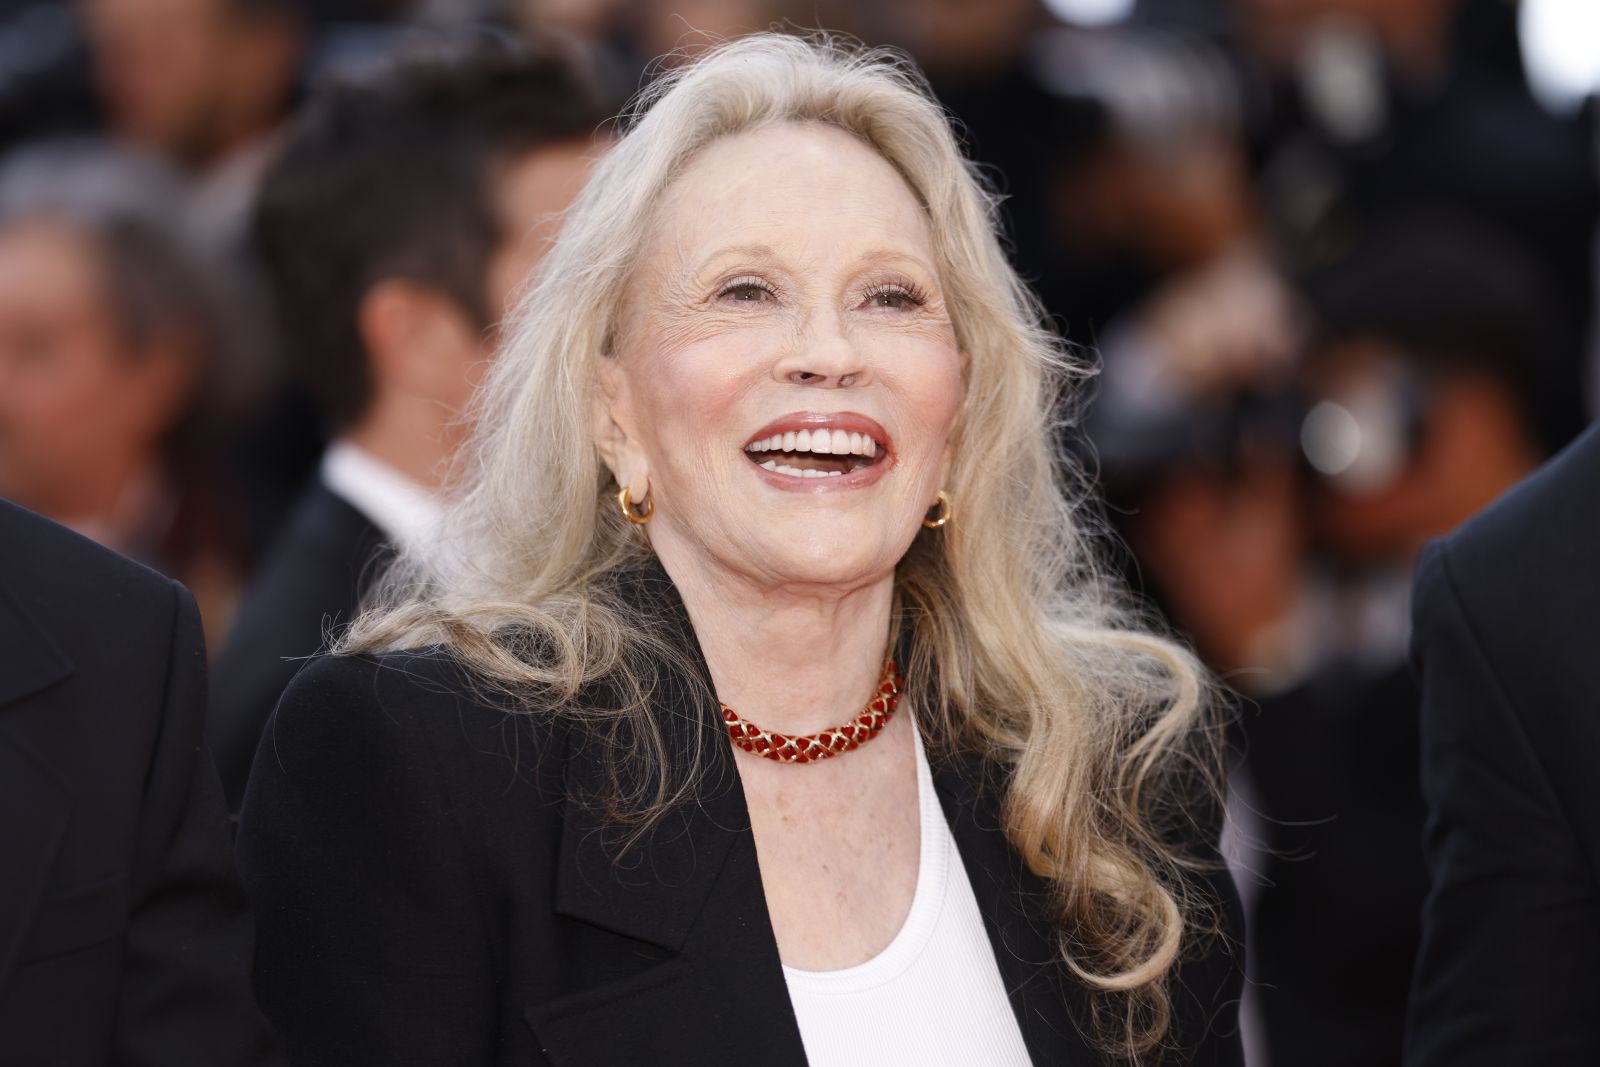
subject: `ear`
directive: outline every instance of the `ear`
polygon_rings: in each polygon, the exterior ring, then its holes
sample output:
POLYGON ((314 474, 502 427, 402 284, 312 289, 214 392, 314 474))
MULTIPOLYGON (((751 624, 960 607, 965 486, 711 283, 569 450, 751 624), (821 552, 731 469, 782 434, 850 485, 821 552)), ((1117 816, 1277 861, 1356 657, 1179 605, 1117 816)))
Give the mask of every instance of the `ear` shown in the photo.
POLYGON ((631 384, 620 358, 602 354, 598 360, 598 386, 593 397, 592 430, 597 448, 618 485, 629 488, 633 501, 642 501, 649 490, 649 465, 636 430, 637 415, 633 402, 631 384))
POLYGON ((398 394, 434 400, 454 407, 463 393, 466 370, 484 357, 482 339, 466 310, 451 296, 435 288, 402 277, 379 280, 364 293, 357 309, 357 329, 368 360, 375 397, 398 394))

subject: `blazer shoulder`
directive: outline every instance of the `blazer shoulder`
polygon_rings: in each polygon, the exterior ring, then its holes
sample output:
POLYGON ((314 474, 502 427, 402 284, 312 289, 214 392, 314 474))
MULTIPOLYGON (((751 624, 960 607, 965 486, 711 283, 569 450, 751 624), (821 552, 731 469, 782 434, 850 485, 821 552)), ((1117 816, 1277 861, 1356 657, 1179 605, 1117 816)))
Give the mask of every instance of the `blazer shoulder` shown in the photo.
MULTIPOLYGON (((1428 637, 1453 616, 1460 616, 1499 668, 1524 677, 1591 669, 1582 637, 1600 607, 1600 428, 1598 424, 1560 455, 1449 536, 1424 550, 1415 576, 1414 646, 1425 649, 1428 637)), ((1534 687, 1545 688, 1548 678, 1534 687)))
POLYGON ((98 604, 103 612, 137 618, 156 607, 167 609, 182 598, 177 583, 147 567, 50 520, 0 498, 0 542, 6 546, 5 558, 0 568, 8 586, 34 609, 55 617, 81 617, 85 604, 98 604))
POLYGON ((93 709, 107 705, 157 708, 160 694, 171 681, 168 668, 195 666, 193 677, 203 679, 204 643, 193 598, 179 583, 55 523, 0 500, 0 630, 0 704, 22 698, 72 678, 69 704, 100 720, 106 730, 149 718, 145 715, 106 716, 93 709))
POLYGON ((1600 535, 1600 422, 1567 448, 1443 540, 1455 570, 1465 584, 1477 584, 1483 571, 1504 574, 1511 584, 1520 585, 1530 577, 1553 578, 1582 556, 1593 557, 1600 535))
POLYGON ((276 776, 286 779, 333 776, 409 777, 417 773, 440 773, 470 789, 482 781, 526 773, 536 757, 552 749, 554 717, 525 710, 518 702, 494 692, 447 648, 426 648, 370 654, 340 654, 315 657, 295 675, 268 724, 251 777, 276 776))
POLYGON ((474 703, 474 688, 467 668, 443 648, 372 653, 317 655, 307 660, 286 689, 271 723, 278 740, 305 736, 321 745, 350 734, 363 744, 399 732, 408 732, 441 708, 474 703))

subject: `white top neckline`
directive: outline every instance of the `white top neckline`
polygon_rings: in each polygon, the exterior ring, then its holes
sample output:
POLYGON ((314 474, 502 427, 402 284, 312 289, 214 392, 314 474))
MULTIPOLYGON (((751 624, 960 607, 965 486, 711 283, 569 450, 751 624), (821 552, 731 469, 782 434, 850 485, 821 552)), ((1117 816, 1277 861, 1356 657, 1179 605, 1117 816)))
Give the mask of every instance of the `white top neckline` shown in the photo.
POLYGON ((784 974, 789 985, 813 993, 835 995, 855 993, 889 983, 910 968, 926 948, 936 930, 946 896, 952 847, 950 835, 933 782, 920 731, 913 725, 918 791, 920 837, 918 876, 910 908, 898 932, 885 948, 864 962, 841 969, 814 971, 783 965, 784 974))
POLYGON ((909 912, 899 931, 883 950, 861 964, 833 971, 808 971, 786 966, 783 970, 808 1063, 815 1067, 928 1067, 932 1064, 983 1064, 987 1067, 1029 1067, 1031 1060, 995 956, 994 947, 934 785, 919 732, 916 736, 920 840, 917 882, 909 912))

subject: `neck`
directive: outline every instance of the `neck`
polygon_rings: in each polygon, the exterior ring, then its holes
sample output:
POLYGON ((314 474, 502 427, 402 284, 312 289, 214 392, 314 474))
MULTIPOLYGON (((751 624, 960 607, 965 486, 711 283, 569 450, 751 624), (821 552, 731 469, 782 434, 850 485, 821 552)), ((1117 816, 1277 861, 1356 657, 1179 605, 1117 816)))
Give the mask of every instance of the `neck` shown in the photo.
POLYGON ((683 599, 709 669, 718 699, 761 728, 784 734, 808 734, 845 723, 861 712, 877 687, 888 650, 893 574, 850 585, 826 586, 768 581, 730 571, 666 535, 651 538, 658 555, 683 599))
POLYGON ((448 473, 448 467, 462 434, 459 417, 439 404, 422 398, 395 397, 375 401, 366 415, 342 435, 349 441, 430 491, 440 490, 448 473))

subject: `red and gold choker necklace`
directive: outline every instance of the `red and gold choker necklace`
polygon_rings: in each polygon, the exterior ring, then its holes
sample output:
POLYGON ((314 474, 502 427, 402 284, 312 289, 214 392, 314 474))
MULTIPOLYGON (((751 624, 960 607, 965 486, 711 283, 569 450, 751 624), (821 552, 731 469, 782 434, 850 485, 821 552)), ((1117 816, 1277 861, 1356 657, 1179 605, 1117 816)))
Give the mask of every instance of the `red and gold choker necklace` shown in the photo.
POLYGON ((885 666, 876 695, 856 718, 847 724, 807 735, 794 737, 768 732, 744 720, 727 704, 719 704, 731 741, 744 750, 774 761, 801 764, 827 759, 856 748, 877 736, 893 715, 902 686, 902 680, 894 660, 889 660, 885 666))

